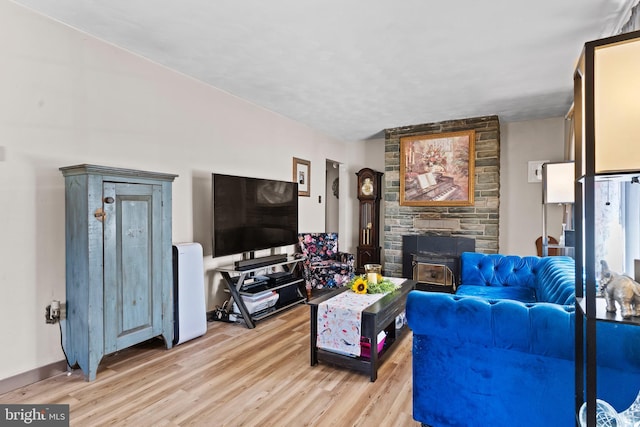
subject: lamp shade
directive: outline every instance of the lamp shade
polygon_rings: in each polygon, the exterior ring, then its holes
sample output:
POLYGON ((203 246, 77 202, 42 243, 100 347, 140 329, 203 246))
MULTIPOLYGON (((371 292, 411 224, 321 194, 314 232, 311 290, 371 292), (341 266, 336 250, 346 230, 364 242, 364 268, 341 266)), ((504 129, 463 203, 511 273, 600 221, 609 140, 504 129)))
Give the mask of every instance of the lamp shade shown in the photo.
POLYGON ((543 164, 543 203, 547 204, 556 203, 574 203, 575 173, 575 166, 574 162, 560 162, 556 163, 547 163, 543 164))
POLYGON ((640 170, 640 38, 599 46, 594 49, 594 85, 595 173, 605 173, 640 170))

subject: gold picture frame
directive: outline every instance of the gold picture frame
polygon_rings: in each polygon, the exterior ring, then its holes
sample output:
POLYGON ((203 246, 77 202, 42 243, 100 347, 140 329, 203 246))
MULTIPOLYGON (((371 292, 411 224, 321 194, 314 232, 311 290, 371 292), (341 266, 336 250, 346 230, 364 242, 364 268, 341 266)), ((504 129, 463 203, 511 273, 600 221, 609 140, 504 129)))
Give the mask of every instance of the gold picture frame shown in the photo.
POLYGON ((294 157, 293 160, 293 181, 298 183, 298 196, 306 197, 310 197, 310 180, 311 176, 310 171, 311 168, 310 161, 294 157))
POLYGON ((471 206, 474 202, 475 142, 475 130, 400 137, 400 206, 471 206))

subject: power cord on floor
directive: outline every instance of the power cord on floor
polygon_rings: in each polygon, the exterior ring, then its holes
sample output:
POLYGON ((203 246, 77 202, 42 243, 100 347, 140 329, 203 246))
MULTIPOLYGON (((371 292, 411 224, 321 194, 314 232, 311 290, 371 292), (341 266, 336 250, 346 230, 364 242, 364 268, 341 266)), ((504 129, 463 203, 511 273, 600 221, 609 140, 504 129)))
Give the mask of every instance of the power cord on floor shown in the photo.
POLYGON ((62 323, 61 319, 60 321, 59 319, 57 323, 58 323, 60 331, 60 342, 62 351, 64 355, 67 367, 67 375, 71 375, 72 370, 73 368, 71 365, 68 357, 64 347, 62 323))
POLYGON ((229 313, 227 306, 228 306, 230 301, 227 300, 223 303, 222 307, 218 306, 212 311, 208 313, 208 321, 219 321, 231 323, 236 323, 235 315, 229 313))

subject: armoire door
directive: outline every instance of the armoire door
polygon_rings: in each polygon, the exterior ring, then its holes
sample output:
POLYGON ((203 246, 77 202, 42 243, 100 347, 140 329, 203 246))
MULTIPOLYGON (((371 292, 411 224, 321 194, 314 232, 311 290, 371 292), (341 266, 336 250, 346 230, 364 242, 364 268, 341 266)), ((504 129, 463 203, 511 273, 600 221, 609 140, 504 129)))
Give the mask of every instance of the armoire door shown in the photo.
POLYGON ((162 194, 160 185, 103 182, 103 209, 105 214, 103 222, 104 236, 104 335, 105 353, 114 352, 162 334, 162 318, 163 306, 161 281, 163 268, 161 264, 162 232, 162 194))

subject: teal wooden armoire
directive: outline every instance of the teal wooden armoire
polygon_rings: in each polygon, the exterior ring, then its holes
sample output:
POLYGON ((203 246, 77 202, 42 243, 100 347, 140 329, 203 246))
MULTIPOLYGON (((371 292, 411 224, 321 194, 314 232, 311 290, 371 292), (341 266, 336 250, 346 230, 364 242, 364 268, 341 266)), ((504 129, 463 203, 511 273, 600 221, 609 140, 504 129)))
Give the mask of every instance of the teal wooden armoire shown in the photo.
POLYGON ((63 321, 63 344, 70 366, 79 365, 88 381, 95 380, 101 357, 158 336, 163 336, 167 348, 171 348, 173 339, 172 206, 172 183, 177 175, 83 164, 60 168, 65 180, 66 233, 66 317, 63 321))

